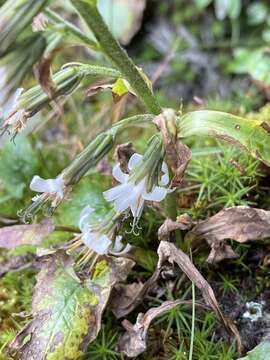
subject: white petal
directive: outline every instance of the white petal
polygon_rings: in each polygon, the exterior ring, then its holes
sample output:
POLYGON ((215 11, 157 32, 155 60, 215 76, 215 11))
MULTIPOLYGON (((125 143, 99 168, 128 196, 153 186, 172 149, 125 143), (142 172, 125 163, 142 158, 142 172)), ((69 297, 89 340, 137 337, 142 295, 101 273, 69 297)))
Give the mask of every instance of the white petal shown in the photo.
POLYGON ((79 223, 79 227, 82 232, 83 230, 88 224, 90 215, 94 212, 94 211, 95 210, 88 205, 81 211, 80 216, 79 223))
POLYGON ((112 172, 113 177, 119 182, 122 183, 126 183, 128 180, 128 174, 126 174, 121 170, 120 165, 121 164, 118 164, 114 166, 112 172))
POLYGON ((145 200, 154 201, 160 202, 161 201, 165 198, 168 192, 169 191, 165 188, 157 186, 155 186, 153 190, 150 193, 144 192, 143 197, 145 200))
POLYGON ((116 211, 122 212, 126 210, 130 207, 131 207, 134 202, 136 202, 136 194, 135 194, 131 192, 129 195, 124 193, 121 197, 117 198, 114 203, 116 211))
POLYGON ((163 161, 162 167, 161 169, 164 174, 161 176, 160 185, 163 186, 164 186, 168 185, 169 181, 169 172, 167 164, 164 162, 163 161))
POLYGON ((13 114, 11 113, 16 110, 17 103, 20 96, 24 90, 23 88, 18 88, 15 92, 10 98, 3 108, 4 110, 4 115, 7 117, 13 114))
POLYGON ((89 247, 98 254, 100 255, 104 255, 108 253, 109 246, 110 246, 112 242, 111 241, 106 235, 101 235, 103 236, 98 237, 94 240, 91 242, 89 247))
POLYGON ((144 204, 144 199, 140 196, 137 200, 136 202, 135 202, 130 206, 133 217, 139 219, 141 216, 143 210, 144 204))
POLYGON ((115 252, 119 252, 123 249, 124 245, 122 242, 122 238, 124 237, 117 235, 119 236, 116 236, 114 245, 113 250, 115 252))
POLYGON ((128 243, 124 248, 123 250, 119 251, 115 251, 114 248, 111 252, 110 250, 110 254, 117 256, 120 256, 128 253, 132 248, 132 246, 128 243))
POLYGON ((82 235, 81 239, 84 244, 89 248, 92 249, 91 245, 94 240, 93 235, 91 232, 90 226, 87 230, 85 226, 84 233, 82 235))
POLYGON ((131 170, 139 163, 143 156, 137 153, 134 153, 129 160, 128 165, 129 170, 131 170))
POLYGON ((130 184, 120 184, 122 185, 118 185, 104 192, 103 193, 105 199, 110 202, 113 201, 127 193, 130 190, 131 186, 130 184))
POLYGON ((63 188, 64 186, 64 182, 62 178, 50 179, 42 179, 42 178, 38 176, 34 176, 30 184, 30 189, 37 192, 42 192, 55 193, 60 197, 62 198, 64 194, 63 188))

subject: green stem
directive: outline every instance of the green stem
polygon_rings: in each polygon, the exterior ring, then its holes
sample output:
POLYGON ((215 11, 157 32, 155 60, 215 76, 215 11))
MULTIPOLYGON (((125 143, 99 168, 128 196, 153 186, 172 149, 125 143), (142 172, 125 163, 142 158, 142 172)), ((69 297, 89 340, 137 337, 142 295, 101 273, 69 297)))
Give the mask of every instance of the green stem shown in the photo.
POLYGON ((57 30, 61 32, 61 33, 65 32, 69 33, 75 37, 80 40, 86 45, 95 50, 99 49, 99 47, 97 43, 88 35, 83 33, 80 29, 68 21, 64 19, 59 15, 47 7, 44 11, 44 14, 49 18, 47 19, 51 20, 54 24, 62 26, 59 28, 54 29, 57 31, 57 30))
POLYGON ((123 76, 127 79, 134 90, 150 112, 157 115, 162 112, 162 110, 151 90, 139 69, 135 65, 126 52, 112 35, 99 12, 96 5, 96 1, 92 0, 71 0, 72 3, 83 18, 94 34, 102 50, 116 67, 120 70, 123 76))

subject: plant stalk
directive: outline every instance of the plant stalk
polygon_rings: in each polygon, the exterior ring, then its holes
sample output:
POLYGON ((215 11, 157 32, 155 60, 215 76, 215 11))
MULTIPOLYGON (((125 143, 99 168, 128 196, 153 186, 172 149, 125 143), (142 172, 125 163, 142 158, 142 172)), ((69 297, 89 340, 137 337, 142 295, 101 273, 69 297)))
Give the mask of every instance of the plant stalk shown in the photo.
POLYGON ((162 110, 146 81, 143 75, 130 58, 126 52, 112 35, 104 21, 97 8, 96 1, 92 0, 71 0, 72 3, 94 34, 102 50, 122 74, 124 78, 128 81, 138 96, 150 112, 156 115, 160 114, 162 110))

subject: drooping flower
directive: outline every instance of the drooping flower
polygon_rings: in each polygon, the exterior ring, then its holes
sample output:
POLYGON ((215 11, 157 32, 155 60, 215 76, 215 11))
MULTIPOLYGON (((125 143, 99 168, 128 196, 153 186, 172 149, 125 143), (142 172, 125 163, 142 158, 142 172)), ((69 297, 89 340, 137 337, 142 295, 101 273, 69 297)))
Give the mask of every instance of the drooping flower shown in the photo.
MULTIPOLYGON (((134 181, 130 175, 123 172, 120 167, 120 164, 115 165, 113 169, 113 175, 116 180, 122 184, 120 184, 104 192, 104 196, 106 200, 113 203, 116 210, 123 213, 125 210, 130 209, 134 218, 135 223, 136 225, 142 213, 145 201, 152 201, 159 202, 165 199, 166 196, 171 190, 165 187, 169 184, 169 174, 167 164, 163 161, 161 168, 162 174, 158 185, 154 185, 150 191, 148 191, 147 186, 148 180, 147 175, 138 181, 134 181)), ((131 156, 131 157, 128 163, 128 168, 130 172, 138 165, 142 164, 143 156, 136 153, 131 156)))
MULTIPOLYGON (((11 127, 15 133, 21 129, 25 127, 24 120, 26 111, 22 108, 20 109, 18 105, 18 100, 22 93, 24 89, 22 88, 18 88, 3 107, 1 112, 1 116, 5 119, 1 127, 4 131, 9 128, 11 127)), ((0 95, 5 95, 0 93, 0 95)))
MULTIPOLYGON (((37 176, 34 176, 30 184, 30 189, 33 191, 41 193, 47 193, 54 196, 56 199, 60 200, 64 198, 65 191, 65 187, 64 180, 60 177, 58 177, 54 179, 44 179, 39 176, 35 175, 37 176)), ((34 199, 33 197, 33 201, 37 200, 36 196, 34 199)))
POLYGON ((131 247, 128 243, 126 246, 122 243, 122 236, 115 236, 116 223, 115 222, 115 213, 111 212, 103 221, 91 223, 90 219, 94 212, 94 209, 87 205, 82 211, 80 215, 79 226, 82 234, 79 239, 79 244, 83 244, 87 247, 88 251, 90 250, 99 255, 106 255, 111 254, 117 256, 122 255, 130 251, 131 247))

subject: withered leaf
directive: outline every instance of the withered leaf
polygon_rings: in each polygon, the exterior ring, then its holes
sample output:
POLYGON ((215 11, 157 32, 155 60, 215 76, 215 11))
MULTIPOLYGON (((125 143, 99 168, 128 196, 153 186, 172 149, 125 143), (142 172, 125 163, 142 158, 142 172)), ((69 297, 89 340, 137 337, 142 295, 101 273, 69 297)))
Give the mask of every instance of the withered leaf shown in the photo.
POLYGON ((158 231, 158 237, 160 241, 169 239, 170 233, 176 230, 185 230, 189 229, 192 225, 192 220, 190 216, 186 214, 183 214, 176 219, 176 221, 174 221, 168 218, 165 221, 161 226, 158 231))
POLYGON ((32 305, 32 314, 33 318, 20 332, 10 346, 10 350, 21 360, 47 360, 53 358, 71 360, 79 358, 86 349, 89 343, 95 339, 100 329, 102 315, 107 303, 112 287, 119 281, 124 281, 134 263, 130 260, 122 258, 113 258, 107 257, 98 261, 95 266, 91 280, 78 278, 73 268, 73 260, 63 251, 58 251, 52 255, 41 258, 40 263, 41 270, 37 277, 37 283, 34 290, 32 305))
POLYGON ((41 86, 44 91, 49 97, 51 99, 53 98, 55 91, 55 85, 52 76, 51 65, 53 60, 56 55, 60 50, 60 48, 55 48, 50 52, 46 54, 45 54, 38 64, 36 72, 38 80, 41 86))
POLYGON ((23 245, 39 245, 48 235, 54 231, 54 225, 51 219, 46 219, 39 224, 31 224, 7 226, 0 229, 0 247, 8 249, 12 249, 18 246, 23 245))
POLYGON ((129 169, 128 168, 128 164, 129 160, 134 153, 135 153, 135 149, 133 147, 132 143, 124 143, 126 144, 121 144, 117 146, 115 152, 114 157, 117 162, 119 162, 121 170, 125 173, 128 173, 129 169))
POLYGON ((21 270, 26 269, 30 267, 36 267, 34 263, 35 257, 36 259, 35 255, 31 254, 26 254, 28 255, 21 255, 12 257, 9 259, 5 261, 1 261, 0 266, 0 278, 4 276, 7 272, 8 273, 21 270))
POLYGON ((166 160, 174 175, 171 183, 172 187, 179 187, 181 183, 186 169, 192 157, 192 153, 188 146, 184 144, 177 138, 176 121, 176 114, 171 109, 167 109, 161 114, 156 117, 153 121, 157 126, 160 130, 162 134, 166 153, 166 160))
MULTIPOLYGON (((201 291, 206 304, 211 308, 222 322, 229 334, 235 336, 237 343, 239 353, 241 350, 241 341, 240 336, 236 327, 229 319, 225 318, 219 307, 218 303, 215 297, 213 290, 209 284, 204 278, 193 264, 187 255, 179 249, 172 243, 161 241, 158 250, 159 261, 158 262, 157 270, 162 268, 163 264, 167 261, 172 264, 176 263, 179 267, 187 276, 201 291)), ((137 356, 146 350, 147 332, 150 325, 153 319, 161 314, 184 302, 180 300, 164 302, 160 307, 149 309, 146 314, 139 314, 136 324, 132 325, 129 321, 125 320, 122 323, 126 331, 120 339, 119 342, 119 350, 128 356, 133 357, 137 356)))
POLYGON ((112 294, 112 299, 110 305, 112 311, 117 318, 123 317, 127 315, 131 312, 140 304, 141 304, 146 295, 150 292, 153 287, 158 279, 162 268, 158 268, 152 275, 144 284, 140 283, 135 283, 124 285, 126 284, 119 284, 114 287, 112 294))
POLYGON ((103 91, 112 90, 113 86, 112 84, 100 84, 98 85, 94 85, 90 87, 86 90, 86 95, 87 97, 91 97, 103 91))
POLYGON ((215 215, 206 220, 201 222, 192 229, 187 236, 192 240, 197 238, 206 239, 211 248, 211 251, 207 261, 211 263, 216 263, 224 259, 231 259, 238 256, 226 242, 227 239, 231 239, 243 244, 248 241, 253 241, 262 240, 270 237, 270 211, 242 206, 223 209, 215 215))
POLYGON ((179 267, 196 286, 202 293, 202 295, 207 305, 210 306, 217 316, 221 321, 229 334, 235 336, 237 343, 238 347, 238 351, 241 352, 241 341, 239 333, 237 329, 233 323, 229 319, 225 318, 219 306, 217 301, 213 290, 209 284, 197 269, 186 254, 172 243, 171 243, 162 240, 159 246, 158 251, 159 260, 158 267, 161 267, 164 261, 169 261, 171 264, 176 263, 179 267))
POLYGON ((118 349, 128 357, 135 357, 139 355, 146 350, 147 346, 146 344, 147 340, 147 335, 149 327, 154 319, 159 316, 177 306, 184 302, 180 300, 174 301, 167 301, 158 307, 149 309, 145 314, 141 313, 138 315, 136 323, 133 325, 127 320, 123 320, 122 324, 126 331, 120 338, 118 344, 118 349))

